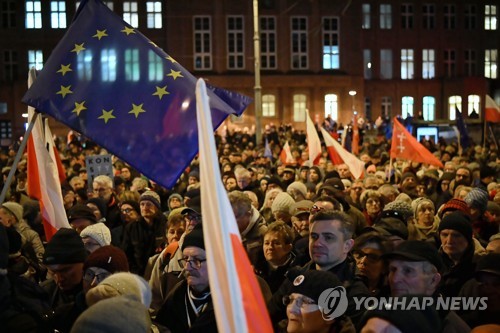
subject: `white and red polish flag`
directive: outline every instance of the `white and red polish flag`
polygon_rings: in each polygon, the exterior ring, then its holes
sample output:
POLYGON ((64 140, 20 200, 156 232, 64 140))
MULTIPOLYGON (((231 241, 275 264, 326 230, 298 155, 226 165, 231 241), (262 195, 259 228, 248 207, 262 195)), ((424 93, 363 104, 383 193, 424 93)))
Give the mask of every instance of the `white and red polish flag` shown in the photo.
POLYGON ((495 102, 489 95, 486 95, 485 108, 485 121, 495 123, 500 123, 500 108, 495 102))
POLYGON ((363 176, 365 166, 364 162, 363 162, 354 155, 345 149, 323 128, 321 128, 321 132, 324 139, 327 150, 332 161, 334 165, 344 164, 344 163, 348 166, 351 174, 357 179, 363 176))
MULTIPOLYGON (((39 201, 40 208, 45 234, 48 242, 55 232, 61 228, 70 228, 66 213, 64 207, 61 186, 61 179, 65 179, 64 169, 59 158, 48 124, 44 125, 40 116, 38 116, 35 121, 32 131, 28 139, 27 150, 27 158, 28 176, 27 180, 29 196, 35 198, 39 201)), ((28 88, 32 84, 35 77, 35 70, 31 68, 28 80, 28 88)), ((28 120, 30 124, 35 114, 35 109, 28 106, 28 120)))
POLYGON ((242 244, 234 213, 221 179, 213 131, 212 121, 205 82, 200 78, 196 85, 196 99, 199 151, 200 158, 201 202, 204 225, 203 232, 206 251, 210 287, 218 329, 219 332, 227 333, 232 332, 272 332, 272 326, 260 288, 245 250, 242 244))
POLYGON ((297 163, 293 156, 291 152, 291 150, 288 142, 287 140, 285 144, 283 147, 279 157, 280 157, 280 161, 281 161, 283 165, 288 165, 297 163))
POLYGON ((306 120, 306 131, 308 147, 309 155, 309 161, 311 166, 319 164, 319 160, 321 156, 322 149, 321 148, 321 143, 315 126, 311 118, 308 110, 306 110, 307 115, 306 120))

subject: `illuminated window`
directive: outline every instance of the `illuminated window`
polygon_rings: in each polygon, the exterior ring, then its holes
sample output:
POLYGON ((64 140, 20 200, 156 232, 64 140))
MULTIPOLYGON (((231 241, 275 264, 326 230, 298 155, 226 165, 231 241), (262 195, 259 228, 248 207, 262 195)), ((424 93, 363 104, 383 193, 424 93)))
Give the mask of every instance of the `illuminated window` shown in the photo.
POLYGON ((276 106, 275 105, 275 97, 276 96, 267 94, 262 96, 262 116, 265 117, 274 117, 276 116, 275 111, 276 106))
POLYGON ((260 25, 261 57, 261 69, 276 69, 277 65, 277 43, 276 22, 276 18, 269 16, 261 16, 260 19, 260 25))
POLYGON ((26 1, 26 28, 29 29, 38 29, 42 28, 41 4, 41 1, 26 1))
POLYGON ((126 50, 125 51, 125 80, 128 81, 132 81, 134 82, 139 81, 140 77, 139 49, 128 49, 126 50))
POLYGON ((148 61, 149 59, 148 66, 148 77, 149 81, 161 81, 163 78, 163 67, 162 60, 154 51, 150 50, 149 49, 148 56, 148 61))
POLYGON ((63 1, 51 1, 50 6, 51 4, 51 27, 54 28, 66 28, 66 13, 65 2, 63 1))
POLYGON ((431 96, 424 96, 423 99, 423 116, 424 120, 428 121, 432 121, 435 120, 435 116, 436 104, 435 98, 431 96))
POLYGON ((338 18, 334 17, 324 17, 323 20, 323 69, 340 69, 339 41, 339 31, 338 18))
POLYGON ((103 49, 101 52, 101 78, 103 82, 114 82, 116 79, 116 70, 117 58, 115 49, 103 49))
POLYGON ((137 29, 139 25, 138 18, 138 6, 137 2, 124 2, 123 5, 123 20, 125 21, 133 27, 137 29))
POLYGON ((162 3, 159 1, 148 1, 147 3, 146 1, 147 21, 147 28, 154 29, 161 29, 162 27, 162 3))
POLYGON ((427 79, 433 79, 435 76, 435 50, 431 49, 426 49, 422 50, 422 78, 427 79))
POLYGON ((326 94, 324 100, 325 106, 324 115, 326 119, 329 115, 335 121, 339 120, 338 119, 338 96, 335 94, 326 94))
POLYGON ((306 111, 307 99, 306 95, 302 94, 297 94, 293 95, 293 118, 295 122, 304 122, 306 119, 306 111))
POLYGON ((481 109, 480 104, 480 96, 478 95, 468 95, 467 113, 470 118, 479 118, 479 113, 481 109))
POLYGON ((392 29, 392 8, 390 4, 381 4, 380 7, 380 29, 392 29))
POLYGON ((78 79, 82 81, 88 81, 92 80, 92 61, 93 55, 91 50, 87 49, 78 53, 77 58, 77 71, 78 79))
POLYGON ((414 98, 410 96, 406 96, 402 97, 402 113, 401 117, 405 119, 410 116, 413 117, 414 102, 414 98))
POLYGON ((485 5, 485 19, 484 26, 485 30, 497 30, 497 6, 493 5, 485 5))
POLYGON ((460 111, 462 114, 462 100, 461 96, 455 95, 454 96, 450 96, 448 99, 448 110, 449 119, 451 120, 455 120, 456 118, 456 110, 460 111))
POLYGON ((413 49, 404 49, 402 50, 401 51, 401 79, 413 79, 414 77, 414 53, 413 49))
POLYGON ((362 29, 370 29, 371 27, 371 5, 369 4, 362 4, 362 29))
POLYGON ((402 28, 405 29, 413 29, 414 21, 414 14, 413 5, 411 4, 402 4, 401 7, 401 18, 402 28))
POLYGON ((28 53, 28 61, 29 67, 28 65, 28 70, 32 68, 33 67, 37 70, 41 70, 43 67, 43 51, 41 50, 29 50, 28 53))
POLYGON ((244 69, 245 65, 244 42, 244 16, 229 16, 227 19, 227 43, 228 65, 227 63, 228 69, 244 69))
POLYGON ((498 50, 496 49, 492 49, 488 50, 485 50, 485 68, 484 66, 485 77, 492 79, 496 79, 498 76, 498 50))
POLYGON ((212 38, 211 29, 211 18, 207 16, 197 16, 193 18, 194 20, 194 68, 198 70, 208 70, 212 69, 211 36, 212 38))

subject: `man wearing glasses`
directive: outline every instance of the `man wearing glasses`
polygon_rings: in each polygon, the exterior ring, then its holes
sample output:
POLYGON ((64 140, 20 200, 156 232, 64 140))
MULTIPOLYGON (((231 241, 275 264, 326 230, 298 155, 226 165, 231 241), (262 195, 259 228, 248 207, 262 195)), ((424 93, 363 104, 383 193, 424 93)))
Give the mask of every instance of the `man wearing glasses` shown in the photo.
POLYGON ((182 258, 178 260, 179 265, 183 267, 183 274, 185 279, 180 282, 173 288, 159 312, 156 318, 157 323, 166 326, 172 333, 192 331, 217 332, 217 328, 212 300, 209 287, 208 272, 206 260, 205 246, 203 238, 202 224, 197 224, 185 237, 181 246, 182 254, 182 258))
POLYGON ((98 197, 104 200, 106 204, 107 208, 106 220, 106 224, 110 230, 114 228, 118 227, 122 224, 121 220, 119 203, 113 191, 113 180, 108 176, 104 175, 100 175, 93 179, 93 191, 94 197, 98 197))

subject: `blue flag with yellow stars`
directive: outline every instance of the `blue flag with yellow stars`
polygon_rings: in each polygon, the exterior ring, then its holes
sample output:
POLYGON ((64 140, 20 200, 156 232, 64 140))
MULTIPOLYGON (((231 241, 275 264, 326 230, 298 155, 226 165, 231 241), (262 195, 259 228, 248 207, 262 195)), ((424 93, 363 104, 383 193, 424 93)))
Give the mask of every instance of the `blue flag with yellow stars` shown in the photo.
MULTIPOLYGON (((196 118, 195 77, 150 40, 124 21, 99 0, 83 0, 80 5, 71 26, 53 51, 36 80, 23 98, 23 102, 52 117, 94 141, 132 166, 149 178, 167 188, 173 187, 180 175, 198 152, 198 134, 196 118)), ((240 115, 251 101, 248 97, 219 88, 209 87, 210 106, 214 130, 231 114, 240 115)))

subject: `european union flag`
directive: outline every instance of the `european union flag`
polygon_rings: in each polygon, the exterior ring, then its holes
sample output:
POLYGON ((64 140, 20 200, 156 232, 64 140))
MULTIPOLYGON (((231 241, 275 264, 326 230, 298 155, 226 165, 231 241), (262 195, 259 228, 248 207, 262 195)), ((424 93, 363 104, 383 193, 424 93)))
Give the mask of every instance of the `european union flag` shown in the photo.
POLYGON ((460 144, 463 149, 464 149, 468 148, 471 144, 471 140, 468 134, 467 126, 466 125, 464 121, 462 113, 457 108, 455 109, 456 113, 457 129, 458 129, 460 136, 460 144))
MULTIPOLYGON (((171 188, 198 151, 198 135, 196 118, 195 77, 155 44, 124 21, 99 0, 83 0, 80 5, 72 24, 47 61, 39 76, 23 98, 24 102, 47 114, 94 141, 164 187, 171 188)), ((240 115, 251 101, 249 97, 209 86, 210 106, 214 130, 218 127, 230 113, 240 115)))

